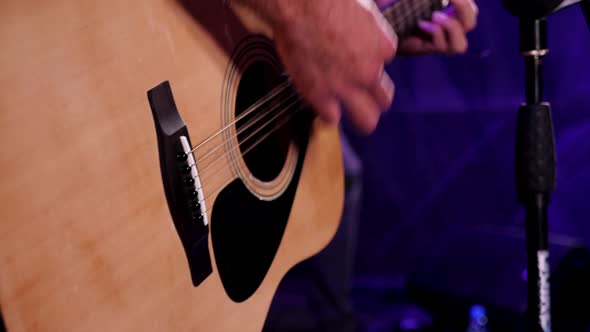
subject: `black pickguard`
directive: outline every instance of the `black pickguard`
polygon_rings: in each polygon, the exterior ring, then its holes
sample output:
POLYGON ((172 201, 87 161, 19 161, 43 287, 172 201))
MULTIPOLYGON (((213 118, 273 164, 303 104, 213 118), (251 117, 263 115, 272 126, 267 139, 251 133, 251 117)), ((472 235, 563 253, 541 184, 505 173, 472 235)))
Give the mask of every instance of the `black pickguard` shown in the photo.
POLYGON ((304 161, 310 130, 311 116, 306 112, 301 112, 298 116, 294 116, 290 122, 298 136, 294 138, 299 150, 299 157, 292 180, 283 194, 272 201, 261 200, 251 193, 240 179, 235 180, 220 192, 214 204, 211 224, 212 242, 216 263, 224 288, 231 299, 237 302, 245 301, 257 290, 267 273, 274 258, 280 243, 289 218, 304 161))

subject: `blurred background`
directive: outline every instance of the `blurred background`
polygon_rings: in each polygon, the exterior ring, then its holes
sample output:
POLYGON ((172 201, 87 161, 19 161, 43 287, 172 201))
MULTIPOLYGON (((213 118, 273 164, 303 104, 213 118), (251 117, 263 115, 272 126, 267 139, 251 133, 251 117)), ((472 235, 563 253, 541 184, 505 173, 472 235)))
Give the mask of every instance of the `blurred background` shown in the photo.
MULTIPOLYGON (((355 264, 354 298, 357 309, 364 314, 364 328, 368 331, 389 331, 399 324, 401 331, 430 326, 446 331, 466 331, 470 310, 475 304, 486 308, 489 329, 495 331, 523 331, 524 311, 526 307, 526 255, 523 208, 517 204, 514 183, 514 146, 517 109, 524 100, 524 64, 519 52, 518 20, 507 12, 500 1, 479 0, 480 13, 477 29, 469 34, 470 45, 468 54, 454 57, 438 56, 399 58, 387 69, 396 83, 396 97, 391 111, 385 115, 375 135, 365 138, 351 136, 352 143, 363 164, 363 188, 359 239, 355 264)), ((590 256, 585 249, 590 243, 590 84, 590 32, 578 5, 549 16, 547 24, 547 40, 550 51, 544 61, 544 99, 552 104, 556 141, 558 183, 549 210, 550 249, 555 325, 561 320, 580 321, 579 326, 590 326, 590 256)))
MULTIPOLYGON (((514 147, 517 109, 524 100, 524 62, 519 53, 518 20, 507 12, 499 0, 478 0, 480 11, 478 27, 469 35, 470 45, 467 55, 453 56, 398 57, 388 69, 396 84, 396 96, 392 109, 384 116, 376 133, 369 137, 356 137, 349 132, 351 144, 362 162, 363 193, 354 266, 353 300, 363 331, 467 331, 471 319, 487 321, 486 331, 524 331, 526 303, 526 252, 523 208, 517 204, 514 180, 514 147)), ((558 184, 549 209, 550 253, 554 328, 567 321, 569 331, 590 331, 590 255, 586 249, 590 242, 590 87, 587 77, 590 72, 590 33, 579 6, 573 6, 549 17, 547 25, 549 53, 544 60, 544 97, 552 106, 556 138, 558 184)))

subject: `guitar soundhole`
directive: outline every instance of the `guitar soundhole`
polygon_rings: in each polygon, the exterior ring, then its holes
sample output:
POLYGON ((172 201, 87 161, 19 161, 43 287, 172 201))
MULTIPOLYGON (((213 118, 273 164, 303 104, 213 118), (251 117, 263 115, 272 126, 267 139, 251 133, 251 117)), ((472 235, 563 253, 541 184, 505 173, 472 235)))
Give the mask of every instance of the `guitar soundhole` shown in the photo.
POLYGON ((270 62, 259 61, 251 64, 244 72, 240 81, 236 97, 236 118, 245 113, 244 117, 237 122, 236 127, 241 154, 250 172, 258 179, 264 182, 272 181, 279 175, 286 161, 290 135, 287 121, 295 98, 290 95, 291 90, 286 91, 281 90, 275 95, 275 88, 281 84, 281 78, 276 69, 270 62), (270 94, 273 98, 267 98, 270 94))

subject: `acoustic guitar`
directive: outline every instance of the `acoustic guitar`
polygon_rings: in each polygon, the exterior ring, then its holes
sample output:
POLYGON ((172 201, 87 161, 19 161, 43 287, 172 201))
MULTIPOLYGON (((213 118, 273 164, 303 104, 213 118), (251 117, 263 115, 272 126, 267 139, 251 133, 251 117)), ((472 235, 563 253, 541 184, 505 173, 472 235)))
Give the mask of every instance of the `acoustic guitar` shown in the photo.
MULTIPOLYGON (((0 1, 0 202, 0 308, 8 331, 88 332, 93 331, 261 331, 276 286, 291 267, 325 248, 338 228, 343 201, 343 172, 338 129, 317 122, 288 79, 273 48, 272 35, 262 20, 242 8, 231 9, 220 0, 129 0, 125 1, 63 0, 46 1, 8 0, 0 1)), ((425 18, 443 5, 433 0, 400 0, 383 12, 401 36, 410 31, 419 18, 425 18)))

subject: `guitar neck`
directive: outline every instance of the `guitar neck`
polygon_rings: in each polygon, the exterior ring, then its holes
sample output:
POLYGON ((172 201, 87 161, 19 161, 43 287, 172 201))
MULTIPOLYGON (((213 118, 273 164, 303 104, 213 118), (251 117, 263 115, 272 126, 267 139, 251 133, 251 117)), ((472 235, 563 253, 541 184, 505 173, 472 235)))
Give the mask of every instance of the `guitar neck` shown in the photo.
POLYGON ((399 0, 383 10, 383 15, 392 27, 400 39, 404 38, 410 34, 416 26, 418 21, 424 19, 429 19, 434 11, 441 10, 447 5, 448 1, 444 0, 399 0))

